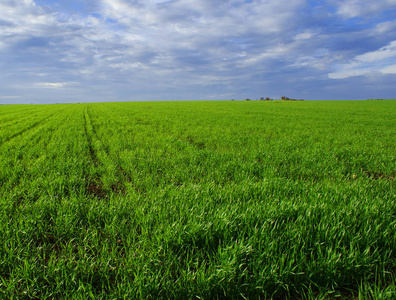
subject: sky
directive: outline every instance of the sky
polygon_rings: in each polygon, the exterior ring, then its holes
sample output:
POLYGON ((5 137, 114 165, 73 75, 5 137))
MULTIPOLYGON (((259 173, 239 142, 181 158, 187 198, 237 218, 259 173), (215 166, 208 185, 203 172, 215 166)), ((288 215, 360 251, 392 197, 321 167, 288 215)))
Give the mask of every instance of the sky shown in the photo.
POLYGON ((278 99, 282 96, 310 100, 337 100, 379 98, 396 98, 396 0, 161 0, 0 0, 0 104, 132 101, 258 99, 263 96, 278 99))

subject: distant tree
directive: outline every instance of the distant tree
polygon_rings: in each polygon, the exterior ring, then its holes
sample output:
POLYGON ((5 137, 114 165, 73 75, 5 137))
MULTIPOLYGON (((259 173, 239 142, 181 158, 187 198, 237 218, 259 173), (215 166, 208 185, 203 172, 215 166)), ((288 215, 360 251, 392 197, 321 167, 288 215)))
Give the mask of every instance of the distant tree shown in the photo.
POLYGON ((291 98, 283 96, 282 95, 281 100, 286 100, 287 101, 288 100, 293 101, 297 100, 292 98, 291 98))
POLYGON ((245 101, 252 101, 248 98, 246 98, 245 101))

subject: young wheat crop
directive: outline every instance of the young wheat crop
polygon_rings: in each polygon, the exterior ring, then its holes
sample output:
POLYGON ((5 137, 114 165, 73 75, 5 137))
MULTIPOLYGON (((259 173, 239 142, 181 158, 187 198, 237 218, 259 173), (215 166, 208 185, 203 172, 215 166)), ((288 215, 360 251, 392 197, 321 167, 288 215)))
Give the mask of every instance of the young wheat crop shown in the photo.
POLYGON ((230 102, 156 102, 5 106, 0 108, 0 253, 0 298, 9 299, 156 299, 160 298, 181 299, 249 298, 254 299, 306 299, 395 297, 396 221, 395 189, 396 165, 396 101, 328 101, 322 102, 234 101, 230 102))

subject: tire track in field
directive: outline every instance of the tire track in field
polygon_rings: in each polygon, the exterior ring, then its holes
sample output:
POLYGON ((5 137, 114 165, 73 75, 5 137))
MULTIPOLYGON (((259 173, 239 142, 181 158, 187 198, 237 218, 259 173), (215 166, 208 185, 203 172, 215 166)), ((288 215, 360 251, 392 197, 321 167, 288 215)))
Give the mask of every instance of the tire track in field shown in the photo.
POLYGON ((92 129, 94 134, 100 142, 102 146, 102 148, 105 153, 114 164, 121 173, 126 180, 130 183, 134 182, 133 181, 133 180, 126 170, 120 165, 114 163, 115 161, 114 157, 112 156, 106 148, 107 147, 103 147, 104 145, 103 141, 96 132, 95 128, 92 124, 92 129))
MULTIPOLYGON (((134 187, 136 191, 138 191, 137 187, 133 183, 133 179, 124 168, 120 165, 116 163, 114 158, 109 152, 105 146, 104 148, 104 143, 97 133, 94 126, 92 125, 90 116, 89 115, 88 108, 87 106, 85 118, 86 122, 86 126, 88 123, 91 131, 92 131, 92 135, 100 142, 100 147, 103 152, 116 168, 121 176, 129 183, 134 187)), ((88 141, 91 156, 96 163, 97 164, 101 163, 96 155, 96 149, 93 148, 92 143, 92 136, 88 141)), ((125 191, 125 187, 121 181, 111 187, 112 191, 118 193, 122 193, 125 191)), ((86 128, 87 130, 87 125, 86 128)))
MULTIPOLYGON (((93 146, 92 139, 92 127, 90 119, 88 113, 88 105, 84 111, 84 128, 88 146, 90 160, 96 168, 100 162, 95 152, 96 152, 93 146)), ((103 188, 102 180, 96 174, 93 178, 89 172, 86 176, 87 183, 86 192, 91 195, 99 199, 106 198, 106 194, 103 188)))
POLYGON ((19 136, 30 130, 31 130, 43 123, 47 120, 54 116, 57 112, 54 113, 44 118, 33 123, 19 131, 7 137, 2 140, 0 140, 0 147, 6 143, 19 136))

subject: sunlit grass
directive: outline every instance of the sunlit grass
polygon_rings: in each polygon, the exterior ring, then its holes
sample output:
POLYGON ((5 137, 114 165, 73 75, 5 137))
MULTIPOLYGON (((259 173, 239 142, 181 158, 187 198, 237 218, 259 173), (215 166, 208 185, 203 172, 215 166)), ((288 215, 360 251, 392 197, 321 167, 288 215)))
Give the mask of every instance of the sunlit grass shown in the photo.
POLYGON ((3 245, 0 249, 0 296, 6 299, 51 299, 55 298, 128 299, 134 298, 209 299, 223 298, 280 299, 331 299, 337 297, 348 299, 392 299, 395 294, 396 204, 395 186, 396 154, 396 101, 310 102, 252 102, 181 102, 115 103, 36 106, 16 106, 0 112, 0 235, 3 245))

